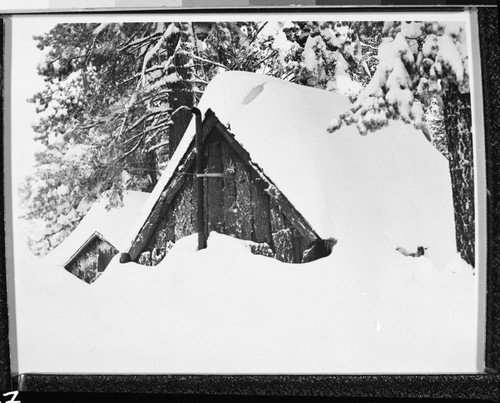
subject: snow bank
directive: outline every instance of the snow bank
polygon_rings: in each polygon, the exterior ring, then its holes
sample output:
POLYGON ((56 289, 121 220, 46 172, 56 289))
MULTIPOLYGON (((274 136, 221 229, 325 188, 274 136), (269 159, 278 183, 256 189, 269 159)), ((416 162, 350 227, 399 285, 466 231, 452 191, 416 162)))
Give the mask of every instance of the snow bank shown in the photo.
POLYGON ((349 373, 475 372, 475 310, 472 301, 476 284, 470 270, 434 272, 425 257, 413 259, 388 250, 375 261, 370 246, 355 247, 339 244, 328 258, 301 265, 292 265, 252 254, 239 240, 211 233, 206 250, 196 252, 196 234, 178 242, 160 265, 152 268, 131 263, 119 264, 116 258, 98 280, 90 286, 63 270, 25 268, 18 307, 19 367, 21 372, 190 373, 349 373))

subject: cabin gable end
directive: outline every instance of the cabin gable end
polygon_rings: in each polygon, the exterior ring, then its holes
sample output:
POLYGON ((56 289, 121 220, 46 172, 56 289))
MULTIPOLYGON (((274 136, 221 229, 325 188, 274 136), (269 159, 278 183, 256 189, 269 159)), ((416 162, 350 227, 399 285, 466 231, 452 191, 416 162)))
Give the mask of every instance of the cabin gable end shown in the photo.
MULTIPOLYGON (((268 255, 285 262, 301 263, 304 251, 313 243, 321 240, 305 219, 279 190, 258 165, 252 161, 250 155, 227 128, 223 125, 212 111, 207 110, 203 123, 203 147, 204 217, 205 233, 216 232, 248 241, 249 248, 255 253, 268 255)), ((193 140, 185 156, 162 193, 131 250, 132 259, 146 265, 154 265, 160 262, 173 244, 181 238, 197 233, 197 194, 195 164, 196 153, 193 140)))

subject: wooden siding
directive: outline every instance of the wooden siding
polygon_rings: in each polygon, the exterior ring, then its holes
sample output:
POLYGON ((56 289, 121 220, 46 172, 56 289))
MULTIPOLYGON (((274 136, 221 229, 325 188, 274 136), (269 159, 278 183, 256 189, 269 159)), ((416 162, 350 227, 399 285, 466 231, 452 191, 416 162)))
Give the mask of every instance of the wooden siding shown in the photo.
MULTIPOLYGON (((204 196, 205 212, 205 232, 207 235, 211 232, 225 233, 224 204, 223 198, 224 178, 210 177, 204 177, 204 186, 205 192, 204 196)), ((227 174, 224 170, 222 155, 222 138, 218 131, 214 130, 209 135, 204 144, 204 151, 205 171, 208 173, 222 173, 227 174)))
POLYGON ((104 270, 112 259, 118 252, 116 248, 108 242, 98 236, 93 236, 79 252, 79 253, 70 260, 65 266, 66 270, 88 283, 95 281, 104 270))
MULTIPOLYGON (((173 199, 176 195, 183 184, 188 172, 194 173, 191 169, 195 159, 194 140, 186 152, 182 159, 182 163, 176 167, 176 171, 167 184, 156 201, 151 213, 135 237, 129 250, 129 254, 132 260, 137 260, 143 250, 147 250, 149 244, 159 223, 165 215, 173 199)), ((204 140, 208 135, 214 126, 219 120, 212 114, 204 119, 202 131, 204 140)))
MULTIPOLYGON (((206 173, 221 173, 223 177, 204 177, 205 197, 205 229, 207 234, 213 231, 262 244, 266 244, 272 249, 274 258, 282 261, 299 263, 303 252, 311 241, 302 235, 286 217, 277 201, 270 194, 269 190, 270 184, 246 161, 242 157, 226 139, 217 127, 207 135, 204 145, 205 167, 206 173)), ((171 245, 181 238, 196 232, 196 191, 194 169, 194 162, 188 169, 175 174, 183 176, 181 186, 159 218, 150 238, 142 251, 141 264, 157 264, 166 253, 171 245)), ((270 249, 265 247, 252 249, 256 254, 270 249)), ((173 178, 173 182, 180 182, 180 179, 173 178)))

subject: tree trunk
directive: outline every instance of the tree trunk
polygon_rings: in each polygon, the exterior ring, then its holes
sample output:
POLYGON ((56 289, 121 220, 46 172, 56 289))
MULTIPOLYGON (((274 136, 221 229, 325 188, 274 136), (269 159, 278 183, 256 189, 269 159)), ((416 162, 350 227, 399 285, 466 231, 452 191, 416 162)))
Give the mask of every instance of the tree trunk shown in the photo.
POLYGON ((449 164, 452 186, 455 220, 456 242, 457 250, 465 261, 474 267, 475 261, 475 238, 474 191, 473 145, 471 127, 471 114, 470 93, 461 94, 456 84, 450 84, 444 94, 445 128, 448 140, 449 158, 449 164))
MULTIPOLYGON (((189 57, 181 54, 176 54, 174 62, 176 67, 169 70, 169 73, 177 72, 182 79, 180 81, 170 84, 170 88, 172 92, 169 98, 170 106, 174 112, 180 107, 188 107, 178 111, 172 118, 173 123, 169 131, 169 157, 172 157, 188 126, 192 116, 190 109, 193 105, 193 96, 192 83, 188 81, 191 77, 191 71, 190 67, 186 67, 189 61, 189 57)), ((172 41, 175 43, 178 41, 172 41)))
POLYGON ((146 173, 149 175, 150 179, 150 185, 147 191, 151 192, 157 184, 158 178, 157 157, 155 152, 153 151, 148 151, 145 156, 146 162, 145 167, 146 165, 146 173))

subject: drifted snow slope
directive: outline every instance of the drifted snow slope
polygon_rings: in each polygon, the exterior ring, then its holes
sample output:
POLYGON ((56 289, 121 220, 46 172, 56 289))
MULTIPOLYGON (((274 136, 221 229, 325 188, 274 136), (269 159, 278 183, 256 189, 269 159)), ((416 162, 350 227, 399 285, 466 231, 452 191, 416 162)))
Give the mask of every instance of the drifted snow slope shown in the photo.
MULTIPOLYGON (((251 254, 240 240, 212 233, 206 250, 196 252, 196 235, 179 240, 160 265, 150 268, 131 263, 119 264, 116 257, 97 281, 90 286, 66 272, 37 266, 16 267, 17 328, 20 372, 183 373, 400 373, 423 372, 446 373, 477 371, 477 275, 455 254, 453 212, 446 160, 416 131, 395 121, 388 129, 363 138, 349 128, 332 135, 325 132, 332 115, 348 107, 346 99, 338 95, 284 83, 268 77, 244 73, 218 75, 207 90, 200 105, 203 111, 210 106, 247 149, 253 158, 323 237, 333 236, 339 240, 330 256, 310 263, 295 265, 251 254), (418 258, 406 257, 395 250, 396 245, 411 250, 420 245, 429 247, 425 256, 418 258)), ((161 187, 156 188, 144 207, 137 225, 141 225, 161 187)), ((189 143, 192 132, 191 126, 173 158, 179 160, 189 143)), ((160 181, 166 182, 173 169, 171 164, 160 181)))

